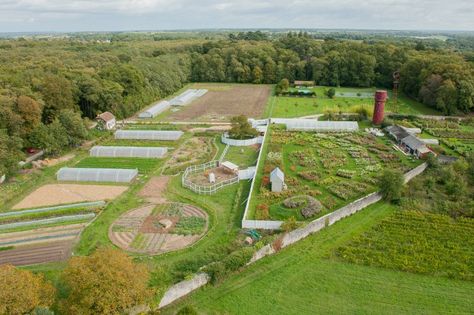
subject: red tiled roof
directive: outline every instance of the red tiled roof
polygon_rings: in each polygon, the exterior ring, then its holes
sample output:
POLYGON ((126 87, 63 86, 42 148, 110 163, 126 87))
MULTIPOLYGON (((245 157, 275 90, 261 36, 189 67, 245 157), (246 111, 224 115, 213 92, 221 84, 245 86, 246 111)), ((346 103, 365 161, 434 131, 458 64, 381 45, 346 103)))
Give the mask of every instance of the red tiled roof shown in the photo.
POLYGON ((115 119, 115 117, 112 113, 108 112, 106 112, 99 114, 97 117, 97 119, 101 119, 105 121, 106 122, 110 121, 114 119, 115 119))

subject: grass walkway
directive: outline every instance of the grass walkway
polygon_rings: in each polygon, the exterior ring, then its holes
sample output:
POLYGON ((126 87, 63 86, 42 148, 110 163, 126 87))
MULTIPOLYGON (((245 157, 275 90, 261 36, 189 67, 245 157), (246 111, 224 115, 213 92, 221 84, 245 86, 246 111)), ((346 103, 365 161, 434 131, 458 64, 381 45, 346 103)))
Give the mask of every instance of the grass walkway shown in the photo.
POLYGON ((195 306, 200 314, 445 314, 449 313, 470 314, 474 306, 472 295, 474 283, 420 275, 344 263, 333 260, 331 256, 334 249, 355 235, 364 231, 395 210, 389 205, 378 203, 284 250, 278 254, 264 259, 249 267, 215 287, 209 286, 195 293, 178 304, 164 310, 161 314, 172 314, 181 307, 188 304, 195 306))

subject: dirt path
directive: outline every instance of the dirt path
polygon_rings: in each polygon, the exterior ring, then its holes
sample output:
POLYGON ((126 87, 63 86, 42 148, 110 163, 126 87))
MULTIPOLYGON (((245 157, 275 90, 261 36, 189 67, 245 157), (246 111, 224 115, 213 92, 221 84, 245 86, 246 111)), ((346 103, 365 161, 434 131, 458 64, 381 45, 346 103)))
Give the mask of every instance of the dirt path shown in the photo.
POLYGON ((161 176, 157 177, 152 177, 148 182, 138 194, 140 197, 144 197, 149 202, 154 204, 158 204, 167 202, 167 199, 163 195, 166 189, 168 183, 170 179, 170 176, 161 176))

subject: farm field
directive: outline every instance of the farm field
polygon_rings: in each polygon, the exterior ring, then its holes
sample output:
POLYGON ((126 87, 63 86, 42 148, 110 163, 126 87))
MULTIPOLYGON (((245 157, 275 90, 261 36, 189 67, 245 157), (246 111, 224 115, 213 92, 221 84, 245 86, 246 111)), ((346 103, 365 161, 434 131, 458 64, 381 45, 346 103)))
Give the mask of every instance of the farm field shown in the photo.
POLYGON ((271 91, 271 87, 267 85, 227 84, 212 84, 198 83, 190 86, 189 88, 208 89, 208 93, 186 106, 175 112, 167 112, 165 116, 160 114, 156 119, 163 119, 173 121, 228 121, 230 117, 242 114, 251 117, 260 118, 263 114, 271 91))
POLYGON ((162 159, 142 158, 134 158, 112 157, 87 157, 79 162, 73 167, 80 168, 108 168, 131 169, 138 169, 139 173, 147 174, 158 168, 162 163, 162 159))
POLYGON ((447 215, 427 213, 419 211, 399 210, 383 220, 371 229, 364 233, 352 239, 346 244, 336 249, 335 255, 345 262, 381 267, 417 273, 433 275, 472 281, 474 280, 474 241, 471 236, 474 232, 474 219, 466 218, 453 219, 447 215))
POLYGON ((358 213, 341 221, 274 255, 261 260, 214 286, 207 286, 161 312, 165 314, 173 314, 185 305, 191 305, 203 314, 344 314, 417 314, 421 313, 436 314, 467 314, 472 312, 472 298, 473 282, 415 274, 373 267, 350 264, 332 258, 333 251, 353 238, 377 225, 377 223, 393 214, 396 209, 388 204, 378 203, 358 213))
POLYGON ((95 185, 69 184, 48 184, 38 188, 27 196, 21 201, 15 205, 12 209, 34 208, 36 207, 49 206, 72 203, 87 201, 108 200, 116 198, 127 190, 127 186, 95 185))
POLYGON ((377 182, 376 177, 382 169, 388 168, 395 169, 405 172, 417 166, 420 162, 404 155, 400 152, 392 148, 392 142, 387 138, 378 138, 362 132, 333 134, 321 133, 293 132, 285 131, 278 127, 272 127, 267 137, 262 158, 260 162, 250 207, 250 218, 254 217, 261 220, 285 220, 292 216, 299 220, 313 219, 336 209, 377 189, 377 182), (277 193, 271 192, 269 178, 270 174, 278 166, 285 175, 285 182, 289 189, 277 193))
MULTIPOLYGON (((362 107, 366 109, 369 113, 372 113, 374 104, 373 97, 367 97, 367 93, 375 93, 375 88, 336 88, 336 96, 332 99, 328 98, 324 93, 330 87, 320 87, 310 89, 316 92, 316 97, 302 97, 274 96, 271 112, 272 117, 286 118, 322 114, 329 112, 353 112, 362 107), (359 92, 363 97, 354 96, 359 92)), ((422 104, 403 95, 399 95, 397 105, 390 97, 386 103, 386 112, 391 112, 403 114, 416 114, 439 115, 440 113, 433 109, 429 108, 422 104)), ((392 93, 389 92, 389 98, 392 93)))

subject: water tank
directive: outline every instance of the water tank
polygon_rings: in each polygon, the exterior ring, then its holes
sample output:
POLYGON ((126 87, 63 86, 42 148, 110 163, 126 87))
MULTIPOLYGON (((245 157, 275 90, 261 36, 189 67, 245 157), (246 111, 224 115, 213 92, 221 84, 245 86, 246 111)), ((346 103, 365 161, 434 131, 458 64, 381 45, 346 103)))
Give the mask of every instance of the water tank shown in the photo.
POLYGON ((384 112, 385 102, 387 98, 387 91, 383 90, 379 90, 375 92, 375 100, 373 118, 373 124, 378 125, 379 125, 383 122, 384 116, 384 112))

